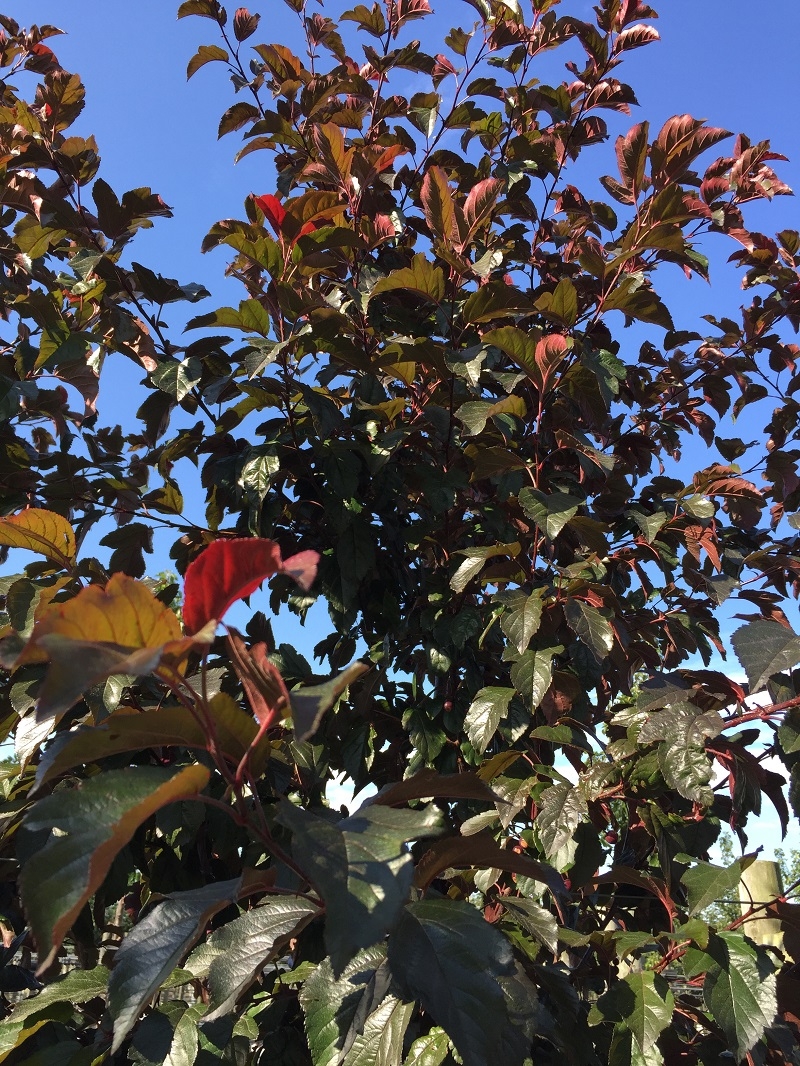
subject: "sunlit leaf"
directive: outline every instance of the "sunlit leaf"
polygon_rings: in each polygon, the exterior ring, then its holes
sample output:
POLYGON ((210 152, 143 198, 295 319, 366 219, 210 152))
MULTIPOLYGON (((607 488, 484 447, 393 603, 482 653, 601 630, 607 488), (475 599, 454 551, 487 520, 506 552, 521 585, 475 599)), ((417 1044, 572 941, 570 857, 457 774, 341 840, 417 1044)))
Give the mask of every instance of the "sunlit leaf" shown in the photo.
POLYGON ((43 509, 30 508, 15 515, 0 519, 0 545, 23 548, 45 556, 65 569, 71 569, 75 561, 76 553, 76 544, 74 532, 69 522, 59 514, 43 509))

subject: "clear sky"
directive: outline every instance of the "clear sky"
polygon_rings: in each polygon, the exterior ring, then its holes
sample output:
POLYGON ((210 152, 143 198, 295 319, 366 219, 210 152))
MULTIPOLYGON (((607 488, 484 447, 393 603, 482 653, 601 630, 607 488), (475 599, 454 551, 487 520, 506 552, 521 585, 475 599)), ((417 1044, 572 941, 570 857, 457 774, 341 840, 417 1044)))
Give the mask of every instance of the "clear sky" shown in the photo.
MULTIPOLYGON (((163 274, 205 284, 215 297, 186 314, 241 300, 239 285, 224 279, 225 251, 202 256, 198 246, 211 224, 224 217, 242 217, 242 202, 249 192, 272 192, 273 181, 267 153, 255 153, 234 168, 232 159, 240 143, 235 133, 217 143, 216 130, 220 115, 235 99, 221 63, 207 65, 187 84, 185 66, 200 43, 217 43, 215 24, 199 17, 176 21, 177 0, 0 0, 0 9, 24 25, 53 23, 68 33, 50 42, 64 65, 81 75, 87 90, 87 106, 73 133, 96 135, 103 161, 101 173, 117 192, 149 184, 174 208, 174 220, 156 220, 155 229, 140 234, 133 246, 134 257, 163 274)), ((770 138, 774 148, 794 158, 777 166, 782 179, 800 190, 800 108, 797 103, 797 50, 800 39, 800 0, 778 0, 756 6, 749 0, 651 0, 662 16, 656 23, 662 42, 629 54, 619 73, 634 86, 640 105, 631 118, 611 116, 614 135, 646 117, 656 130, 670 115, 687 112, 735 132, 746 131, 753 141, 770 138)), ((683 327, 696 326, 698 315, 734 313, 741 299, 736 271, 720 262, 732 251, 715 236, 706 250, 712 258, 712 289, 697 278, 688 284, 676 268, 663 293, 683 327)), ((127 359, 113 359, 100 396, 102 422, 130 421, 143 395, 136 387, 142 373, 127 359)), ((296 17, 281 0, 266 0, 250 7, 263 18, 254 41, 296 42, 296 17)), ((750 225, 768 232, 800 226, 800 207, 794 198, 780 198, 772 204, 751 204, 750 225)), ((470 26, 476 13, 464 0, 431 0, 439 24, 470 26)), ((564 0, 560 11, 591 19, 591 4, 582 0, 564 0)), ((543 77, 566 78, 560 53, 543 77)), ((346 6, 343 1, 321 8, 333 17, 346 6)), ((596 176, 613 170, 611 160, 592 171, 596 176)), ((163 553, 154 560, 154 571, 169 564, 163 553)), ((184 322, 179 311, 171 322, 177 332, 184 322)), ((298 638, 294 624, 280 639, 298 638)))

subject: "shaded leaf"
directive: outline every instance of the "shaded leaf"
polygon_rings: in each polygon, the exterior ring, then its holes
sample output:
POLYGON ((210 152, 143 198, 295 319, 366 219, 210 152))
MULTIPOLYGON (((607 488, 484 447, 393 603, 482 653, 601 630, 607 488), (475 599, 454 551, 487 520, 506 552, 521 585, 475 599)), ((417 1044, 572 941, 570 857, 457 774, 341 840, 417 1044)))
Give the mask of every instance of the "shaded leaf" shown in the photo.
POLYGON ((303 742, 315 734, 325 713, 351 684, 371 668, 368 663, 356 662, 330 680, 314 686, 305 686, 291 691, 289 695, 296 742, 303 742))
POLYGON ((495 868, 523 875, 546 885, 556 898, 560 898, 564 893, 563 879, 552 867, 509 849, 503 848, 488 834, 480 832, 474 835, 450 837, 435 843, 424 853, 417 867, 414 881, 418 888, 425 888, 441 873, 450 867, 463 868, 495 868))
POLYGON ((326 904, 325 940, 335 971, 340 972, 358 950, 376 943, 393 927, 406 900, 413 878, 413 859, 405 846, 406 842, 438 834, 441 830, 441 814, 434 806, 415 811, 399 810, 376 804, 363 807, 353 815, 334 823, 301 810, 284 801, 280 809, 280 821, 292 831, 292 854, 319 890, 326 904))
POLYGON ((512 1024, 501 980, 513 978, 516 972, 509 942, 495 928, 487 923, 477 909, 464 902, 432 899, 410 904, 404 910, 396 933, 389 941, 389 960, 394 976, 411 997, 419 999, 424 1010, 447 1032, 467 1066, 520 1066, 527 1055, 529 1043, 522 1031, 512 1024))
POLYGON ((83 905, 102 883, 114 858, 144 820, 167 803, 194 796, 206 786, 210 776, 207 768, 196 765, 176 770, 142 767, 107 772, 84 782, 70 792, 60 792, 39 801, 25 817, 23 824, 27 832, 49 832, 46 844, 25 862, 21 878, 21 889, 38 950, 40 971, 51 965, 66 933, 83 905))

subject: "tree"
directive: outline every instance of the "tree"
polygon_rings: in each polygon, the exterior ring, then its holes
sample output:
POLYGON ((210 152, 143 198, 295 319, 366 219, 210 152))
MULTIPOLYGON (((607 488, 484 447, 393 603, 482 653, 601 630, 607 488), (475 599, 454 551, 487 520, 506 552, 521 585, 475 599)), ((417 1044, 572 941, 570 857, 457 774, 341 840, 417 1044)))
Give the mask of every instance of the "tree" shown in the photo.
POLYGON ((617 75, 628 51, 655 42, 654 11, 638 0, 601 0, 592 23, 535 0, 529 16, 512 0, 470 0, 469 22, 426 51, 411 33, 431 14, 427 0, 391 0, 332 14, 295 0, 299 42, 254 45, 260 18, 240 7, 231 19, 215 0, 185 0, 178 15, 204 17, 216 36, 189 61, 188 74, 221 62, 237 91, 219 126, 274 163, 274 184, 208 233, 202 248, 228 247, 245 299, 191 319, 192 341, 166 335, 163 307, 208 298, 206 290, 162 276, 128 255, 137 231, 170 210, 149 188, 117 195, 98 174, 98 145, 68 132, 83 106, 83 87, 50 50, 53 27, 24 29, 2 16, 3 387, 1 543, 38 556, 4 584, 4 731, 14 735, 20 771, 4 779, 4 993, 34 990, 1 1024, 2 1055, 16 1062, 276 1063, 339 1066, 632 1062, 796 1061, 798 903, 771 902, 787 933, 782 953, 754 945, 741 918, 711 927, 698 915, 737 882, 750 854, 718 867, 707 856, 725 821, 747 847, 746 822, 766 798, 789 826, 784 778, 763 765, 768 754, 784 762, 797 815, 800 738, 800 644, 781 606, 799 590, 796 362, 800 234, 786 230, 773 239, 747 228, 747 202, 785 194, 771 148, 681 114, 655 132, 643 121, 620 134, 603 201, 569 180, 636 100, 617 75), (708 336, 683 328, 658 291, 664 270, 708 276, 698 241, 708 232, 729 237, 750 301, 738 319, 708 317, 708 336), (331 628, 315 646, 319 675, 257 609, 242 632, 217 625, 269 577, 271 614, 326 602, 331 628), (103 360, 120 353, 145 371, 137 434, 101 425, 94 405, 103 360), (172 558, 184 586, 143 581, 154 523, 176 530, 172 558), (730 641, 748 682, 711 667, 730 608, 744 622, 730 641), (374 793, 353 813, 337 812, 325 798, 339 774, 374 793), (205 528, 182 517, 187 462, 201 465, 205 528), (544 53, 569 49, 568 81, 553 86, 536 79, 544 53), (695 435, 713 455, 687 482, 673 462, 695 435), (110 516, 105 562, 82 549, 87 534, 110 516), (10 84, 36 78, 32 100, 10 84), (728 437, 734 416, 749 432, 728 437), (59 973, 65 951, 79 968, 59 973))

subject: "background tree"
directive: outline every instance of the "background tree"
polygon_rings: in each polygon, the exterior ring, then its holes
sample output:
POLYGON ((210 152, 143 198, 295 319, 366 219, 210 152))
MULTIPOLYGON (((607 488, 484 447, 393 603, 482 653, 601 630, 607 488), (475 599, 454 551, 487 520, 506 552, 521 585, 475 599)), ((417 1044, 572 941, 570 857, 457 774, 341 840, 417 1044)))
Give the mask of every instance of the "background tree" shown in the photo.
POLYGON ((136 231, 170 210, 147 188, 117 196, 98 174, 97 145, 66 133, 82 108, 83 88, 50 51, 51 26, 25 31, 4 16, 2 103, 3 425, 4 545, 36 551, 39 560, 5 581, 4 730, 14 734, 20 769, 3 780, 4 991, 35 990, 1 1025, 0 1054, 21 1062, 280 1062, 326 1066, 630 1062, 796 1061, 798 904, 771 901, 787 932, 781 953, 754 945, 741 918, 711 928, 699 915, 735 885, 751 854, 717 867, 707 857, 724 821, 747 846, 746 822, 766 797, 788 827, 785 779, 763 764, 776 754, 798 782, 800 644, 781 606, 798 590, 796 346, 786 339, 800 322, 796 231, 770 238, 747 229, 746 203, 789 192, 771 167, 775 152, 682 114, 655 131, 642 121, 619 137, 603 201, 571 180, 574 164, 607 140, 606 114, 629 114, 635 91, 617 77, 626 52, 656 41, 652 8, 635 0, 602 0, 591 23, 536 0, 529 14, 510 1, 472 0, 469 21, 427 52, 411 34, 431 14, 426 0, 395 0, 334 14, 296 1, 298 41, 256 45, 260 17, 207 0, 186 0, 178 15, 207 18, 216 36, 189 61, 189 76, 210 62, 226 66, 238 94, 219 124, 275 164, 274 190, 249 197, 243 219, 218 222, 202 247, 228 247, 246 298, 190 321, 199 338, 181 344, 164 329, 163 307, 208 296, 128 257, 136 231), (683 329, 658 291, 663 269, 708 276, 698 241, 709 232, 728 236, 751 298, 738 320, 708 318, 709 336, 683 329), (302 616, 322 596, 331 624, 314 649, 322 676, 256 611, 243 634, 216 635, 220 619, 269 577, 273 614, 285 606, 302 616), (97 375, 109 352, 133 358, 146 373, 137 434, 96 424, 97 375), (176 529, 172 558, 184 581, 179 622, 173 584, 143 582, 154 522, 176 529), (175 466, 182 458, 200 464, 206 526, 186 521, 175 466), (731 641, 748 683, 710 667, 730 606, 745 622, 731 641), (349 817, 328 806, 329 784, 341 773, 378 793, 349 817), (694 435, 720 456, 686 478, 674 461, 694 435), (540 81, 543 55, 563 46, 571 57, 563 84, 540 81), (106 563, 80 549, 89 531, 111 513, 106 563), (29 101, 10 82, 34 74, 39 84, 29 101), (169 1000, 168 989, 189 983, 197 1001, 169 1000), (731 415, 746 421, 749 439, 728 436, 731 415), (57 977, 66 943, 80 968, 57 977))

